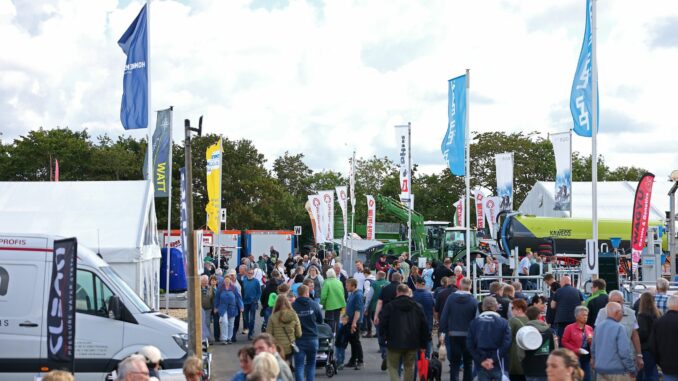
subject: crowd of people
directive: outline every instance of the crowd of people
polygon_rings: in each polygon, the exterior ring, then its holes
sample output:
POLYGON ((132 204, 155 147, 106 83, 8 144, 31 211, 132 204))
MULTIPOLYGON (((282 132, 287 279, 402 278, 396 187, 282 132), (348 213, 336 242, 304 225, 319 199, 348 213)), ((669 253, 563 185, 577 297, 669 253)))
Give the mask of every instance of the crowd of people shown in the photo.
MULTIPOLYGON (((373 270, 356 260, 353 274, 348 274, 332 252, 312 251, 309 255, 288 257, 283 263, 272 247, 270 255, 244 258, 239 268, 225 272, 206 264, 201 279, 204 340, 225 345, 235 342, 240 325, 249 342, 238 350, 240 370, 231 380, 314 381, 321 325, 332 331, 335 358, 339 371, 349 368, 360 370, 364 364, 362 340, 376 338, 382 358, 381 368, 391 380, 414 381, 421 370, 416 365, 418 357, 439 358, 449 361, 450 381, 492 380, 531 381, 589 381, 594 377, 601 381, 622 381, 626 380, 659 381, 659 369, 664 381, 678 381, 678 352, 671 347, 678 339, 678 296, 668 295, 669 281, 659 278, 653 291, 643 293, 632 306, 626 305, 625 294, 618 290, 608 291, 604 279, 593 280, 590 294, 586 295, 574 286, 569 276, 543 275, 544 293, 536 289, 536 282, 519 281, 506 283, 489 278, 488 293, 479 300, 472 293, 473 284, 462 263, 454 265, 448 258, 439 263, 429 262, 421 269, 411 262, 407 252, 391 261, 382 255, 374 264, 373 270), (541 337, 536 346, 525 345, 527 333, 541 337)), ((118 377, 124 381, 157 377, 161 355, 156 348, 148 347, 118 364, 118 377)), ((204 370, 199 359, 190 357, 183 368, 187 380, 199 380, 204 370)), ((518 268, 520 274, 529 275, 539 260, 529 252, 518 268)), ((481 272, 496 276, 498 263, 489 258, 481 272)), ((70 380, 65 373, 53 372, 45 380, 70 380)))

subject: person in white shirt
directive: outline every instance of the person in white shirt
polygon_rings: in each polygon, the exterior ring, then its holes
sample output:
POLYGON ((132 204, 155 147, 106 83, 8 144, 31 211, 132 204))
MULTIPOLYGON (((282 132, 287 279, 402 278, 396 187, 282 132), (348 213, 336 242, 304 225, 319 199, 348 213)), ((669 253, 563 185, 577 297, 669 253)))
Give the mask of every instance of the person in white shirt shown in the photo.
POLYGON ((363 264, 360 260, 356 260, 355 263, 355 271, 352 277, 358 281, 357 289, 363 291, 364 289, 364 285, 366 277, 363 273, 364 268, 363 264))

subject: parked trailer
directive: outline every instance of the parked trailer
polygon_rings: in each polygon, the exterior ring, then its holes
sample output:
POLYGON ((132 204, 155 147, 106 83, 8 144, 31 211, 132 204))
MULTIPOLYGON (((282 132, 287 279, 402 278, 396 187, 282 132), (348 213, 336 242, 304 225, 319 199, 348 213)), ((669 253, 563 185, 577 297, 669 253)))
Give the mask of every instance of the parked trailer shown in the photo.
POLYGON ((281 258, 287 258, 288 255, 295 252, 296 237, 293 231, 281 230, 248 230, 244 232, 245 252, 247 256, 252 255, 257 259, 261 255, 270 253, 270 248, 272 247, 279 252, 281 258))

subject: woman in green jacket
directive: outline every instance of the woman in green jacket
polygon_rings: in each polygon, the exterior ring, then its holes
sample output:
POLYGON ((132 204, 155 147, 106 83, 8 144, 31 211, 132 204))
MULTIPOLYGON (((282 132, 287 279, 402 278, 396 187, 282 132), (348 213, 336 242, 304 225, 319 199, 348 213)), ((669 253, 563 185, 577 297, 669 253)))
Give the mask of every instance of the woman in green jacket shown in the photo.
POLYGON ((342 308, 346 307, 346 302, 344 288, 340 280, 337 279, 337 275, 333 269, 328 269, 326 274, 327 276, 323 284, 321 294, 321 299, 320 303, 325 311, 325 322, 332 327, 333 332, 335 332, 342 308))
POLYGON ((286 359, 291 359, 293 352, 291 347, 293 342, 302 335, 301 326, 298 316, 292 308, 288 298, 279 296, 276 300, 272 315, 270 316, 267 328, 267 333, 271 334, 282 351, 281 356, 286 359))

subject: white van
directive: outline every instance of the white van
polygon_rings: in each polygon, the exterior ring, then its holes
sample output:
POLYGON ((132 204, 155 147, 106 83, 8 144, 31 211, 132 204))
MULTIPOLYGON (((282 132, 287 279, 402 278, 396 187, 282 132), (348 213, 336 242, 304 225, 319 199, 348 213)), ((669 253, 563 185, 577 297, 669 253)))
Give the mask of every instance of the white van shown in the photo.
MULTIPOLYGON (((147 344, 160 348, 166 369, 171 369, 170 374, 181 368, 186 357, 187 339, 187 324, 181 320, 151 310, 104 260, 85 247, 79 245, 77 259, 75 368, 77 380, 104 380, 117 366, 118 362, 147 344)), ((47 345, 46 338, 48 289, 52 273, 53 243, 58 237, 44 235, 14 234, 0 234, 0 379, 17 380, 32 380, 37 376, 57 367, 47 359, 47 345)))

